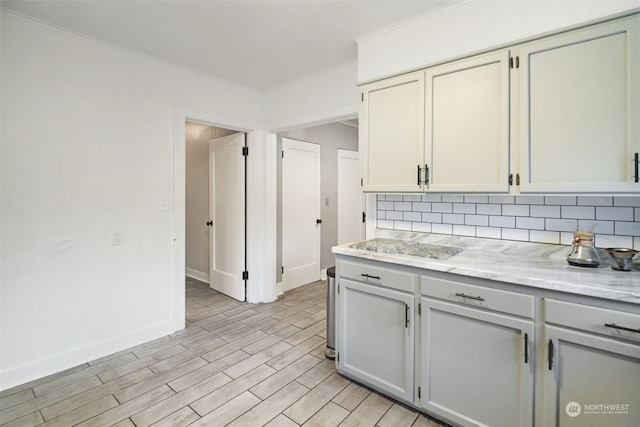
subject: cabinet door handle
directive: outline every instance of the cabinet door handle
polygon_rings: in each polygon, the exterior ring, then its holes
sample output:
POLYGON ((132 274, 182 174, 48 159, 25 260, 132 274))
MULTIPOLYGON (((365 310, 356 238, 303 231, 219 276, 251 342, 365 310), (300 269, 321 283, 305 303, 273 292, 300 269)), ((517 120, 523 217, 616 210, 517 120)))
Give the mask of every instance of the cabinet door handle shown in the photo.
POLYGON ((548 344, 548 370, 552 370, 553 368, 553 361, 554 349, 553 342, 550 338, 548 344))
POLYGON ((524 363, 527 364, 528 364, 528 333, 525 333, 524 338, 524 363))
POLYGON ((461 297, 466 299, 470 299, 480 301, 485 301, 485 299, 479 296, 473 296, 467 295, 463 293, 455 293, 455 296, 461 297))
POLYGON ((619 326, 614 323, 605 323, 604 326, 607 327, 619 330, 622 330, 631 332, 640 333, 640 328, 636 329, 626 327, 622 326, 619 326))
POLYGON ((409 308, 408 304, 405 303, 405 328, 408 328, 409 320, 409 308))
POLYGON ((363 274, 365 273, 361 274, 362 277, 374 279, 379 280, 381 280, 381 277, 379 276, 375 276, 367 274, 363 274))
POLYGON ((638 183, 640 179, 639 168, 640 161, 638 152, 637 152, 635 153, 634 154, 634 179, 636 183, 638 183))
POLYGON ((420 179, 420 175, 421 169, 419 163, 417 166, 417 184, 419 187, 421 183, 420 179))

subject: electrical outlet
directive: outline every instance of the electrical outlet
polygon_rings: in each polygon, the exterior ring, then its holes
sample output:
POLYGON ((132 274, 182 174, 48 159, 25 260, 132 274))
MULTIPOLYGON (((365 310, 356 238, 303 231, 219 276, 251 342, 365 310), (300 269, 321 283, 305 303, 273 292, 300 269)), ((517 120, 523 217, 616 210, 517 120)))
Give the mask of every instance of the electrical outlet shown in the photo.
POLYGON ((120 232, 113 232, 112 235, 112 245, 121 245, 123 244, 122 237, 120 232))
POLYGON ((160 208, 161 211, 172 211, 173 209, 173 205, 171 201, 164 201, 166 202, 162 202, 160 208))

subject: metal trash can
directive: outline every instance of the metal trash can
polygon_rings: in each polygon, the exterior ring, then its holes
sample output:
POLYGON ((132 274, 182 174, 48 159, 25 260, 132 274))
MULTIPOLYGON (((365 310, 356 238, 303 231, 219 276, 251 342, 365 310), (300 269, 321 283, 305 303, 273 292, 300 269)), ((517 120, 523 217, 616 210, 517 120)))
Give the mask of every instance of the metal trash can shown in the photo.
POLYGON ((325 353, 327 359, 334 360, 335 358, 335 284, 335 267, 327 268, 327 286, 326 309, 326 329, 327 343, 325 353))

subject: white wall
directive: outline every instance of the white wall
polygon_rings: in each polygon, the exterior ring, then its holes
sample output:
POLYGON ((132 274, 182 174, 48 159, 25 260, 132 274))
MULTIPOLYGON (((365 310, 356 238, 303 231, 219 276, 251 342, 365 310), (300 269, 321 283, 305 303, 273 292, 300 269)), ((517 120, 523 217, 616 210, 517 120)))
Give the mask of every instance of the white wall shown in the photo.
POLYGON ((305 77, 266 91, 264 105, 265 114, 264 119, 265 130, 278 131, 333 122, 339 119, 358 116, 359 107, 359 91, 356 85, 357 73, 357 67, 356 60, 316 74, 305 77))
POLYGON ((418 17, 414 20, 386 30, 369 34, 358 39, 358 82, 362 83, 411 70, 490 48, 566 27, 626 11, 640 6, 639 1, 599 0, 553 1, 535 0, 505 0, 497 1, 472 0, 457 3, 450 7, 418 17))
POLYGON ((0 388, 7 388, 171 332, 173 291, 172 264, 173 212, 160 210, 163 203, 173 201, 174 109, 181 107, 244 123, 256 129, 262 129, 262 95, 258 92, 163 63, 2 12, 2 77, 1 252, 2 256, 0 321, 1 359, 0 388), (111 232, 121 232, 123 245, 111 246, 111 232))

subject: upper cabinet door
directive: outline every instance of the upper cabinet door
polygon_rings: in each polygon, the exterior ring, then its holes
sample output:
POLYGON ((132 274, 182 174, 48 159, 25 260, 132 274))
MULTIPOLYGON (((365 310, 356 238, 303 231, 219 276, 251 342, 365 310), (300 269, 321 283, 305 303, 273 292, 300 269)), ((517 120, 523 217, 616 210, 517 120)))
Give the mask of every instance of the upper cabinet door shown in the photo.
POLYGON ((362 86, 361 118, 359 139, 361 156, 362 190, 366 192, 424 192, 424 185, 419 181, 424 180, 424 170, 420 176, 419 168, 424 168, 424 71, 399 76, 362 86))
POLYGON ((521 192, 640 192, 634 155, 640 151, 640 82, 640 19, 637 15, 629 18, 584 29, 526 44, 520 47, 521 135, 521 192))
POLYGON ((429 191, 490 192, 508 192, 509 158, 509 51, 500 51, 494 53, 477 56, 436 67, 426 69, 426 162, 429 168, 429 191))

